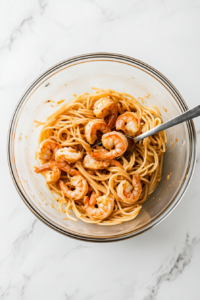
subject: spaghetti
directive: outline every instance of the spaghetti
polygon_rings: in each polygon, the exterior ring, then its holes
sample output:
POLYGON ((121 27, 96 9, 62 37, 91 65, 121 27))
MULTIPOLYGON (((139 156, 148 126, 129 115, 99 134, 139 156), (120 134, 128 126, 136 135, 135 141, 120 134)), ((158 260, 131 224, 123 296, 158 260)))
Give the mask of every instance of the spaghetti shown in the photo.
POLYGON ((160 112, 156 107, 152 108, 142 105, 131 95, 108 89, 92 88, 96 91, 92 94, 84 93, 78 96, 74 95, 74 99, 63 106, 46 119, 45 123, 37 122, 37 126, 43 125, 39 138, 39 147, 37 151, 37 155, 40 166, 35 168, 37 173, 43 173, 46 179, 48 187, 60 204, 60 210, 66 214, 66 219, 77 220, 77 218, 88 223, 95 223, 101 225, 113 225, 132 220, 139 214, 143 204, 154 191, 161 179, 164 154, 166 150, 167 137, 164 130, 137 143, 133 153, 128 160, 123 157, 123 149, 120 162, 115 160, 118 155, 110 155, 116 145, 110 147, 110 152, 102 148, 93 149, 90 140, 92 135, 92 142, 97 139, 100 130, 104 139, 112 137, 115 145, 116 139, 120 139, 120 143, 124 145, 122 136, 116 136, 118 127, 124 132, 126 127, 130 135, 130 129, 138 131, 132 134, 138 135, 147 131, 162 123, 160 112), (95 125, 97 131, 93 132, 88 124, 95 125), (138 122, 134 128, 133 120, 128 121, 128 117, 138 122), (124 126, 124 119, 128 124, 124 126), (72 210, 75 217, 70 214, 72 210), (116 127, 116 117, 118 123, 116 127))

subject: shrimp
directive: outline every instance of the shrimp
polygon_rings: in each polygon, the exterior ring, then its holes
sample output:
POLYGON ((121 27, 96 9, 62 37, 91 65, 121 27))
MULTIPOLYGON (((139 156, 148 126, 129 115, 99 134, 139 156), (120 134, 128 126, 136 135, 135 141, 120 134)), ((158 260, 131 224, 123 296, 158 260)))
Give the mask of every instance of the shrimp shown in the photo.
POLYGON ((92 157, 90 154, 87 154, 84 159, 83 162, 84 167, 92 170, 104 169, 109 168, 107 167, 111 164, 107 161, 100 161, 100 160, 98 161, 93 158, 92 157))
MULTIPOLYGON (((109 167, 110 165, 114 165, 115 166, 123 169, 123 167, 118 161, 114 160, 96 160, 89 154, 87 154, 84 159, 83 162, 84 167, 91 170, 105 169, 109 167)), ((99 147, 98 147, 101 151, 102 152, 107 153, 108 151, 103 148, 99 147)))
MULTIPOLYGON (((114 160, 109 160, 107 161, 111 164, 109 165, 114 165, 115 166, 123 169, 123 167, 118 161, 114 160)), ((108 151, 102 147, 98 146, 95 147, 97 148, 95 149, 100 150, 105 153, 106 153, 110 152, 108 151)))
POLYGON ((71 178, 71 186, 72 184, 75 188, 75 190, 70 190, 66 184, 61 180, 59 180, 59 186, 65 196, 74 200, 78 200, 83 199, 88 192, 88 184, 86 180, 80 175, 78 175, 71 178))
POLYGON ((106 219, 112 213, 114 206, 114 199, 108 196, 104 195, 105 196, 100 196, 94 192, 93 192, 90 199, 89 198, 87 195, 84 199, 84 207, 88 216, 89 216, 94 219, 101 220, 106 219))
MULTIPOLYGON (((105 160, 103 161, 99 161, 95 160, 95 162, 108 162, 110 166, 111 165, 124 169, 122 168, 124 167, 120 164, 121 163, 117 161, 113 159, 114 160, 110 160, 106 161, 105 160)), ((102 147, 98 146, 96 146, 97 151, 99 150, 104 153, 108 153, 110 151, 108 151, 102 147)), ((91 157, 90 155, 91 159, 94 159, 91 157)))
POLYGON ((41 142, 38 148, 36 153, 39 158, 45 160, 54 160, 55 158, 55 154, 61 147, 60 145, 56 143, 49 140, 45 140, 41 142))
POLYGON ((39 167, 35 167, 35 172, 37 173, 41 173, 47 171, 49 171, 50 172, 45 173, 44 175, 48 183, 55 182, 59 180, 61 173, 61 172, 57 165, 55 161, 51 161, 39 167), (52 170, 50 171, 48 170, 52 170))
POLYGON ((56 156, 60 155, 63 156, 64 159, 70 163, 73 163, 81 159, 83 155, 83 153, 81 152, 77 152, 74 148, 70 147, 65 147, 59 150, 58 151, 56 155, 56 156))
POLYGON ((106 118, 104 117, 108 116, 108 125, 111 129, 113 127, 117 118, 118 113, 118 109, 116 103, 112 100, 108 98, 100 98, 94 105, 94 114, 99 118, 106 118))
POLYGON ((129 181, 125 180, 122 181, 117 187, 117 193, 121 201, 127 204, 133 204, 137 202, 138 201, 142 191, 142 186, 140 178, 138 175, 133 175, 132 180, 132 186, 129 181))
POLYGON ((75 169, 74 169, 70 166, 66 160, 66 155, 65 157, 66 152, 61 150, 63 150, 66 148, 62 148, 64 149, 61 149, 57 151, 55 156, 56 162, 59 168, 69 174, 73 176, 79 175, 81 173, 75 169))
POLYGON ((136 113, 130 112, 125 112, 124 114, 120 115, 117 119, 116 124, 116 128, 117 130, 121 130, 125 132, 126 134, 131 136, 135 136, 139 130, 141 126, 140 125, 140 121, 136 113))
POLYGON ((112 132, 104 134, 102 137, 102 143, 104 147, 110 150, 110 149, 115 148, 109 152, 106 152, 106 153, 102 150, 97 150, 91 153, 91 156, 96 159, 99 160, 111 160, 115 158, 116 157, 120 156, 127 150, 128 144, 127 138, 121 133, 114 131, 112 131, 112 132))
POLYGON ((120 162, 119 162, 115 160, 109 160, 110 164, 110 165, 118 167, 122 169, 123 169, 123 167, 120 162))
POLYGON ((98 119, 88 122, 88 123, 85 127, 85 136, 87 141, 91 144, 93 144, 97 138, 97 131, 99 131, 103 133, 103 134, 107 133, 111 131, 110 128, 103 119, 98 119))

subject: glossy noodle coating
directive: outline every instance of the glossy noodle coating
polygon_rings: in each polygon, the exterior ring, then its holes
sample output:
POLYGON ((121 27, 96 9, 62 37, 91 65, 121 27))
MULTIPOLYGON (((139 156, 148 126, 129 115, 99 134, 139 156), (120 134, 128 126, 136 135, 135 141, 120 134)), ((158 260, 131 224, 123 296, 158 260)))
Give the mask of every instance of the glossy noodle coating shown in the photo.
POLYGON ((165 131, 156 134, 137 143, 134 152, 128 160, 123 157, 128 145, 127 140, 123 133, 135 136, 147 131, 162 123, 161 117, 158 110, 143 105, 131 95, 109 89, 102 89, 94 88, 95 92, 91 94, 85 93, 75 97, 72 101, 63 105, 48 118, 42 128, 39 138, 39 144, 36 153, 38 164, 35 171, 44 175, 48 187, 60 204, 60 210, 66 214, 66 218, 75 221, 79 219, 88 223, 94 223, 105 226, 118 224, 132 220, 139 214, 143 204, 153 192, 161 179, 164 154, 166 150, 167 137, 165 131), (101 138, 103 147, 91 148, 91 145, 101 138), (120 156, 120 161, 115 160, 120 156))

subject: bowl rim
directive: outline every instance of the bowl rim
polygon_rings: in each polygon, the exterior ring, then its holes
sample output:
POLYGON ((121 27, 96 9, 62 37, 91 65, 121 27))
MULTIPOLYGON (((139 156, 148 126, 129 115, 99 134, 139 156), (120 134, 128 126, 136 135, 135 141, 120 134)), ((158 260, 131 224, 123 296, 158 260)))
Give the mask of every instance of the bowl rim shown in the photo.
POLYGON ((188 106, 181 95, 172 83, 161 73, 149 65, 137 59, 125 55, 106 52, 97 52, 93 53, 89 53, 71 57, 56 64, 46 70, 33 81, 21 96, 15 108, 10 121, 7 138, 7 158, 10 174, 16 189, 21 198, 26 205, 33 213, 33 214, 45 224, 56 231, 65 235, 79 240, 91 242, 111 242, 123 240, 139 235, 148 230, 149 230, 157 225, 167 217, 175 208, 180 202, 187 190, 193 176, 196 162, 197 150, 196 132, 193 120, 187 121, 187 126, 192 138, 191 153, 191 162, 189 166, 188 175, 184 183, 185 186, 182 192, 180 189, 174 197, 174 201, 161 213, 147 226, 138 230, 138 232, 127 232, 112 238, 108 237, 102 238, 86 236, 69 232, 50 222, 41 212, 36 210, 27 199, 17 181, 13 167, 11 152, 12 140, 12 133, 15 127, 14 125, 21 107, 34 87, 45 77, 63 66, 66 66, 79 61, 83 61, 87 62, 88 59, 98 59, 102 58, 107 59, 111 59, 112 61, 125 63, 127 62, 139 66, 143 69, 147 70, 161 80, 170 91, 172 91, 178 101, 177 103, 184 111, 188 110, 188 106))

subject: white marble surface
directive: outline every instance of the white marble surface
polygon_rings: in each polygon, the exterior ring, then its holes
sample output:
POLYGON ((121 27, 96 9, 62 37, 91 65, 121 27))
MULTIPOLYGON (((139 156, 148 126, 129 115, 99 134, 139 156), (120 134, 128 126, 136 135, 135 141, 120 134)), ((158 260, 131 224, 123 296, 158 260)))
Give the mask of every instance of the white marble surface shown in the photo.
MULTIPOLYGON (((189 188, 182 201, 172 214, 155 228, 135 238, 117 243, 97 244, 77 241, 58 234, 36 219, 24 204, 14 187, 7 167, 6 148, 7 130, 13 110, 25 88, 42 72, 54 64, 68 57, 84 53, 102 51, 121 53, 135 57, 153 66, 165 75, 175 85, 191 108, 200 102, 199 90, 200 48, 200 1, 172 0, 168 1, 112 0, 17 0, 1 0, 0 5, 0 97, 1 104, 0 117, 1 132, 0 179, 1 184, 0 195, 1 202, 0 215, 0 300, 21 299, 31 300, 40 299, 58 300, 115 299, 163 300, 172 299, 200 299, 200 230, 199 209, 200 144, 198 140, 198 155, 195 173, 189 188)), ((200 118, 195 123, 198 138, 200 138, 200 118)))

